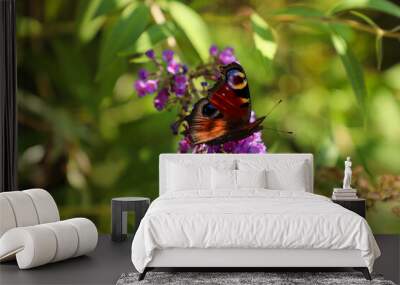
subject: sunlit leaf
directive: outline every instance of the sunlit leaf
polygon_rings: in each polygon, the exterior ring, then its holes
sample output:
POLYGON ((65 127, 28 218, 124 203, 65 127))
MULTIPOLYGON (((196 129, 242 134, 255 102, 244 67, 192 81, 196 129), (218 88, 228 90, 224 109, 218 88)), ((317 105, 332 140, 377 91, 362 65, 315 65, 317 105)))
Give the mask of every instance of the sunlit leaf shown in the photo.
POLYGON ((366 111, 365 104, 367 93, 363 72, 361 67, 358 61, 354 55, 352 51, 343 37, 340 33, 340 30, 335 29, 335 25, 331 25, 332 31, 331 39, 336 51, 340 58, 344 67, 349 80, 352 86, 352 88, 357 99, 358 103, 364 113, 366 111))
POLYGON ((105 19, 104 17, 94 17, 97 9, 100 3, 100 0, 91 0, 89 1, 82 1, 79 8, 80 14, 78 21, 78 36, 81 41, 85 43, 93 39, 100 29, 104 23, 105 19))
POLYGON ((96 17, 107 14, 116 10, 132 2, 132 0, 100 0, 100 3, 99 4, 94 14, 94 17, 96 17))
POLYGON ((151 60, 143 53, 137 53, 133 54, 129 54, 129 62, 132 63, 137 64, 149 62, 151 60))
POLYGON ((118 58, 118 53, 126 49, 131 45, 133 45, 146 28, 150 21, 150 16, 148 7, 142 3, 137 5, 131 5, 126 8, 113 26, 108 30, 103 39, 100 55, 100 62, 97 77, 99 79, 118 58))
POLYGON ((375 10, 392 15, 398 17, 400 17, 400 6, 397 5, 389 1, 385 0, 344 0, 340 2, 329 12, 332 14, 351 9, 357 9, 355 8, 366 9, 370 9, 375 10))
POLYGON ((125 56, 130 55, 136 53, 142 53, 151 48, 152 48, 159 43, 165 40, 169 37, 174 35, 172 26, 170 23, 166 23, 158 26, 157 24, 151 26, 144 32, 140 36, 136 42, 133 46, 119 53, 120 56, 125 56))
POLYGON ((173 1, 169 3, 169 12, 176 24, 182 29, 186 36, 188 38, 200 57, 203 61, 207 60, 209 56, 208 51, 211 44, 211 41, 208 29, 202 18, 192 9, 186 5, 179 2, 173 1))
POLYGON ((268 62, 272 61, 274 57, 277 50, 277 45, 273 33, 272 29, 258 14, 254 13, 251 16, 251 20, 253 31, 253 37, 255 45, 257 49, 268 62))

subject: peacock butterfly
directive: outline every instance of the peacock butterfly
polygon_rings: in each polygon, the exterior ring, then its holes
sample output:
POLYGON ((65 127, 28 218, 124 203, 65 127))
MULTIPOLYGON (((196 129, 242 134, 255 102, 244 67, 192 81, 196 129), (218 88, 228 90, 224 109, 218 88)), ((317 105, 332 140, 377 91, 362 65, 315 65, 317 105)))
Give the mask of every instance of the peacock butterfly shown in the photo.
POLYGON ((253 122, 250 122, 251 108, 250 93, 246 75, 244 70, 239 63, 235 62, 220 67, 220 77, 213 87, 208 90, 208 96, 199 100, 193 107, 192 112, 184 119, 188 122, 188 127, 185 132, 189 137, 193 145, 201 144, 205 143, 211 145, 222 144, 229 141, 243 139, 262 129, 261 124, 266 116, 257 119, 253 122))

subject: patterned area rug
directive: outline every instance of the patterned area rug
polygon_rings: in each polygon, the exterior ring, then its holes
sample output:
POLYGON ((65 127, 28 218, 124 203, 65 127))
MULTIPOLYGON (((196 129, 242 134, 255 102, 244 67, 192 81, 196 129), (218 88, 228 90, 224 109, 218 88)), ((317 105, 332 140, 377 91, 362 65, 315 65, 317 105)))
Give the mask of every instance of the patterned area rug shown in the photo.
POLYGON ((138 273, 132 273, 122 274, 116 285, 132 285, 141 284, 139 285, 154 284, 160 285, 167 284, 176 285, 195 284, 234 285, 259 284, 276 285, 320 284, 329 285, 356 285, 360 284, 377 285, 396 285, 392 281, 384 280, 382 276, 378 275, 372 275, 373 281, 366 280, 361 273, 357 272, 148 272, 144 280, 138 281, 138 273))

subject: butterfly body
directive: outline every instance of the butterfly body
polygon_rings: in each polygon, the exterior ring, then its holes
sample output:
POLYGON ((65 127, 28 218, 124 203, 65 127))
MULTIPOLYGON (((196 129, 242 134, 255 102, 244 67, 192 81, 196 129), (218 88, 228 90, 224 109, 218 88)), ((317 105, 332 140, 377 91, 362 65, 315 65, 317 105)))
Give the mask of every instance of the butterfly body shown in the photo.
POLYGON ((230 141, 243 139, 262 129, 261 124, 265 117, 257 119, 253 122, 250 122, 251 109, 250 94, 246 76, 242 67, 237 63, 232 63, 222 67, 221 76, 217 83, 208 91, 208 96, 199 100, 194 106, 192 112, 185 119, 188 123, 188 128, 186 132, 194 145, 205 143, 210 145, 221 144, 230 141))

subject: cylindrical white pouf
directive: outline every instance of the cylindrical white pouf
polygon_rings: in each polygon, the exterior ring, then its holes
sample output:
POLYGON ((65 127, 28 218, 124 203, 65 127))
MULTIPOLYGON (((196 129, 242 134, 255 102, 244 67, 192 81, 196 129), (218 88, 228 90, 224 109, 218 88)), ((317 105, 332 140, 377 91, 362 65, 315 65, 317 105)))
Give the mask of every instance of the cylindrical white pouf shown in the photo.
POLYGON ((50 193, 42 189, 36 188, 37 189, 32 189, 21 191, 25 193, 30 196, 34 204, 39 220, 39 224, 55 222, 60 220, 58 209, 56 204, 53 198, 50 193))
POLYGON ((16 227, 16 222, 13 210, 8 199, 2 196, 3 193, 0 193, 0 237, 6 232, 10 229, 11 229, 16 227))
POLYGON ((3 192, 1 195, 9 201, 12 208, 15 216, 16 224, 18 227, 22 227, 36 225, 39 223, 37 213, 34 205, 32 200, 29 195, 21 191, 13 191, 9 192, 3 192))
POLYGON ((8 251, 10 255, 16 253, 17 262, 20 269, 26 269, 39 266, 51 262, 55 256, 57 247, 56 237, 53 231, 46 227, 39 225, 34 226, 15 228, 10 230, 4 234, 0 240, 0 254, 3 254, 8 251))
POLYGON ((74 256, 74 257, 85 254, 95 249, 97 245, 98 238, 98 234, 97 229, 93 222, 85 218, 75 218, 62 221, 72 225, 76 230, 78 234, 78 238, 79 240, 78 244, 78 248, 74 256))
POLYGON ((57 247, 56 254, 51 262, 55 262, 73 257, 76 252, 78 248, 78 235, 76 231, 71 224, 70 224, 63 221, 59 222, 44 224, 40 226, 46 227, 52 230, 56 236, 57 247))

